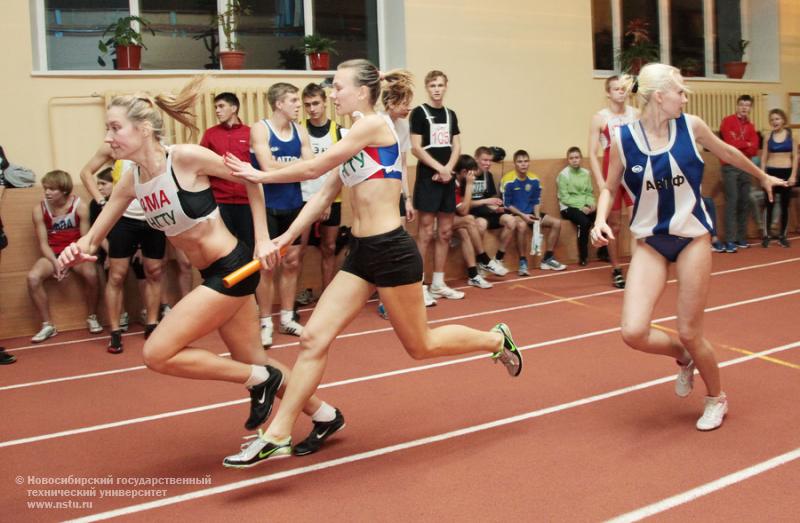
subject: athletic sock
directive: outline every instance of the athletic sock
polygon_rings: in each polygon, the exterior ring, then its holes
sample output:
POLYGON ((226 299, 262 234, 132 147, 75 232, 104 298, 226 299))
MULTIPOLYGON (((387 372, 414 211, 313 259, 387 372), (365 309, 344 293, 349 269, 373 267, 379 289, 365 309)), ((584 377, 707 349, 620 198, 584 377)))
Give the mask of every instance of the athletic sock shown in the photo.
POLYGON ((489 264, 491 260, 485 252, 481 252, 481 253, 477 255, 477 261, 482 264, 487 265, 489 264))
POLYGON ((432 277, 432 281, 431 286, 440 288, 445 286, 444 276, 444 272, 433 272, 432 277))
POLYGON ((285 310, 281 309, 280 312, 280 324, 285 325, 292 321, 294 312, 293 310, 285 310))
POLYGON ((251 388, 256 385, 260 384, 267 380, 269 376, 269 374, 265 366, 257 365, 251 365, 251 372, 249 377, 244 384, 246 388, 251 388))
POLYGON ((321 405, 315 413, 311 417, 312 421, 317 422, 329 422, 334 420, 336 416, 336 412, 335 408, 323 401, 321 405))
POLYGON ((499 250, 496 253, 495 258, 496 260, 501 261, 503 260, 505 253, 505 251, 499 250))
POLYGON ((552 250, 547 250, 544 255, 543 260, 548 260, 552 258, 554 254, 552 250))
POLYGON ((469 278, 476 278, 478 275, 478 271, 475 265, 467 268, 467 270, 469 278))
POLYGON ((272 320, 271 316, 267 316, 265 317, 261 317, 260 320, 260 325, 262 328, 267 326, 271 326, 272 324, 272 320))
POLYGON ((525 261, 527 264, 527 257, 523 255, 524 256, 520 256, 519 259, 521 261, 525 261))

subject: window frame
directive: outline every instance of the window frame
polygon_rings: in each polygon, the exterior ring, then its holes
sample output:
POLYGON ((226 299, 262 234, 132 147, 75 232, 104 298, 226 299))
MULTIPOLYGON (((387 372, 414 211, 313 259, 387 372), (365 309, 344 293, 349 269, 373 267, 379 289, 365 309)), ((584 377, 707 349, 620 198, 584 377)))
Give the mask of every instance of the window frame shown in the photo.
MULTIPOLYGON (((725 74, 714 73, 714 23, 714 0, 702 0, 703 16, 705 67, 706 75, 692 78, 694 80, 729 80, 725 74)), ((611 15, 613 46, 614 53, 613 60, 615 70, 599 69, 593 69, 593 77, 604 77, 616 74, 619 70, 619 60, 617 54, 622 44, 623 33, 622 22, 622 0, 609 0, 611 4, 611 15)), ((672 53, 670 42, 671 38, 670 15, 670 0, 658 0, 659 47, 661 59, 664 63, 671 63, 672 53)), ((741 37, 750 41, 750 0, 740 0, 741 37)), ((734 81, 762 81, 750 79, 734 81)), ((594 64, 594 55, 591 60, 594 64)))
MULTIPOLYGON (((209 70, 200 68, 190 69, 156 69, 136 71, 114 70, 68 70, 50 69, 47 57, 46 20, 45 0, 29 0, 31 16, 32 52, 32 74, 38 76, 120 76, 139 75, 143 76, 188 73, 208 73, 209 70)), ((405 0, 376 0, 377 15, 378 47, 379 70, 405 66, 405 26, 404 17, 398 15, 398 9, 404 9, 405 0), (388 21, 390 12, 394 15, 390 25, 388 21)), ((247 69, 232 71, 214 70, 213 74, 223 73, 240 75, 257 74, 266 74, 278 76, 295 76, 299 75, 330 76, 330 71, 311 71, 309 57, 305 56, 306 70, 265 69, 247 69)), ((314 21, 313 10, 313 0, 303 0, 304 18, 304 35, 313 34, 314 21)), ((140 16, 140 0, 128 0, 130 16, 140 16)), ((227 0, 216 0, 218 13, 226 10, 227 0)), ((225 40, 222 28, 218 28, 220 47, 225 40)))

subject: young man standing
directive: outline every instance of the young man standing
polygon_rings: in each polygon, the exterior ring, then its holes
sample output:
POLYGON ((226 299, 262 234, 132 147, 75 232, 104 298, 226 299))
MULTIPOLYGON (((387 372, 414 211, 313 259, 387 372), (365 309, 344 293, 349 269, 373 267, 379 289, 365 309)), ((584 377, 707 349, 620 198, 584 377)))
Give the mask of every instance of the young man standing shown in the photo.
MULTIPOLYGON (((600 110, 591 118, 588 153, 591 170, 598 188, 602 189, 607 178, 610 155, 611 137, 615 128, 634 121, 638 118, 638 110, 626 104, 628 92, 619 77, 615 75, 605 79, 605 90, 609 105, 605 108, 600 110), (598 158, 601 149, 603 156, 602 168, 598 158)), ((615 238, 619 238, 623 201, 626 208, 632 206, 632 200, 626 190, 619 190, 617 194, 607 221, 614 234, 615 238)), ((624 288, 625 282, 619 262, 618 243, 614 240, 609 243, 607 250, 607 256, 612 265, 612 284, 618 288, 624 288)), ((605 259, 605 254, 600 256, 605 259)))
POLYGON ((502 228, 500 233, 498 249, 494 259, 488 264, 478 264, 482 270, 503 276, 508 272, 502 262, 507 246, 513 235, 515 224, 514 216, 506 213, 501 196, 498 192, 490 169, 493 156, 492 151, 487 147, 480 146, 476 149, 474 156, 478 169, 472 184, 471 199, 469 205, 469 213, 476 218, 476 222, 480 231, 502 228))
MULTIPOLYGON (((342 130, 335 121, 329 119, 327 113, 327 97, 324 89, 318 84, 310 83, 302 91, 302 101, 308 118, 302 123, 308 133, 312 152, 315 156, 323 153, 342 138, 342 130)), ((332 280, 336 271, 336 241, 341 221, 341 194, 339 194, 330 207, 321 217, 319 222, 315 225, 319 232, 319 245, 321 256, 322 289, 324 290, 332 280)), ((320 189, 329 176, 336 176, 336 172, 332 171, 316 179, 302 181, 301 186, 303 202, 308 202, 313 195, 320 189)))
POLYGON ((455 182, 453 170, 460 153, 460 132, 456 113, 445 107, 443 101, 447 88, 447 77, 443 72, 435 70, 425 76, 425 84, 430 101, 415 108, 410 114, 410 125, 412 153, 418 160, 413 200, 419 216, 419 225, 417 245, 423 260, 425 260, 428 247, 434 238, 434 222, 437 221, 437 232, 434 244, 434 268, 430 292, 432 298, 462 299, 465 293, 447 287, 444 280, 444 270, 449 248, 455 211, 455 182))
MULTIPOLYGON (((734 253, 739 248, 743 249, 748 247, 747 239, 747 218, 749 213, 751 184, 750 177, 747 173, 731 165, 722 162, 722 179, 725 201, 725 252, 734 253)), ((753 101, 752 97, 748 95, 743 95, 738 98, 736 112, 724 118, 720 125, 720 135, 725 142, 739 150, 748 158, 756 156, 758 152, 759 141, 754 125, 749 119, 753 101)))
MULTIPOLYGON (((312 154, 308 134, 303 127, 296 123, 301 107, 298 87, 285 83, 277 83, 270 87, 267 96, 272 112, 271 117, 260 121, 250 130, 251 162, 258 169, 276 169, 289 162, 312 158, 312 154)), ((289 183, 263 184, 264 190, 269 234, 271 238, 276 238, 287 230, 299 213, 303 205, 302 193, 299 181, 289 183)), ((294 301, 304 241, 299 239, 290 247, 277 272, 280 302, 280 313, 279 332, 296 336, 302 335, 302 327, 294 318, 294 301)), ((264 306, 260 307, 262 343, 265 347, 271 345, 273 328, 270 311, 273 297, 273 286, 272 273, 263 270, 259 286, 263 286, 264 306)))
POLYGON ((518 272, 521 277, 529 275, 526 253, 529 245, 526 241, 526 229, 538 220, 542 228, 550 228, 547 237, 547 248, 540 264, 540 269, 560 271, 567 268, 554 258, 554 250, 560 235, 561 220, 540 212, 541 183, 538 176, 527 171, 531 160, 525 150, 517 150, 514 155, 514 178, 509 180, 504 176, 503 190, 505 207, 515 216, 517 236, 517 246, 520 258, 518 272))

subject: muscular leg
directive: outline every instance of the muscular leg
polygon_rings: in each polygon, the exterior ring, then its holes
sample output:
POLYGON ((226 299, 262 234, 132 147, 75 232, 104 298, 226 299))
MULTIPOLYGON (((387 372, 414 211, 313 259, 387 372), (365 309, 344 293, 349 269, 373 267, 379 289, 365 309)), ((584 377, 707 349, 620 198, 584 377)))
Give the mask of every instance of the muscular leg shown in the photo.
POLYGON ((220 328, 233 318, 247 298, 225 296, 204 286, 198 286, 176 304, 145 342, 143 349, 144 362, 151 369, 159 373, 194 379, 209 379, 241 383, 245 383, 251 374, 250 365, 219 356, 203 349, 191 347, 190 343, 220 328))
POLYGON ((719 369, 711 344, 703 337, 704 316, 711 270, 711 253, 708 236, 701 236, 693 240, 681 253, 676 263, 676 274, 678 281, 678 301, 677 306, 678 328, 680 342, 692 357, 698 370, 706 385, 708 396, 718 397, 721 391, 719 369))
POLYGON ((651 323, 654 307, 665 287, 669 262, 648 245, 641 242, 633 255, 628 273, 628 282, 625 288, 622 313, 622 337, 626 344, 639 351, 668 356, 676 360, 685 358, 684 348, 663 331, 652 327, 651 323))
POLYGON ((425 262, 428 248, 434 236, 434 226, 436 215, 435 213, 418 211, 419 220, 418 231, 416 241, 418 249, 422 257, 423 263, 425 262))
MULTIPOLYGON (((109 258, 109 265, 108 276, 104 294, 109 321, 111 331, 120 330, 119 319, 122 307, 123 289, 124 283, 129 269, 130 257, 124 258, 109 258)), ((148 307, 148 324, 150 319, 151 309, 147 301, 145 301, 145 306, 148 307)), ((157 319, 158 309, 158 304, 155 308, 157 319)), ((152 323, 156 323, 155 319, 152 323)))
POLYGON ((518 217, 514 217, 515 221, 514 227, 516 240, 517 244, 518 254, 521 257, 525 255, 528 250, 525 246, 528 244, 527 239, 527 235, 528 225, 525 221, 518 217))
MULTIPOLYGON (((178 277, 178 283, 180 295, 179 300, 188 295, 192 288, 192 266, 186 255, 179 249, 174 249, 175 255, 175 259, 177 263, 178 277)), ((150 321, 150 311, 148 308, 148 323, 156 323, 150 321)))
POLYGON ((336 226, 320 226, 320 244, 321 258, 322 286, 323 290, 329 285, 333 278, 336 271, 336 259, 335 252, 336 240, 339 228, 336 226))
POLYGON ((618 237, 619 239, 621 224, 621 210, 613 210, 609 213, 607 222, 612 231, 615 239, 610 241, 608 245, 608 253, 611 264, 613 268, 619 268, 618 237))
POLYGON ((505 214, 500 217, 500 224, 503 226, 499 237, 499 241, 498 250, 506 251, 508 245, 515 231, 516 223, 514 216, 509 214, 505 214))
POLYGON ((27 283, 29 294, 43 322, 51 323, 48 298, 43 286, 45 280, 55 273, 54 265, 47 259, 41 256, 34 264, 27 276, 27 283))
POLYGON ((548 215, 541 219, 543 227, 550 228, 547 237, 547 250, 554 251, 560 236, 561 220, 548 215))
POLYGON ((281 310, 293 310, 294 306, 297 286, 299 273, 301 266, 304 249, 304 245, 290 245, 287 255, 283 259, 281 264, 278 284, 281 310))
POLYGON ((145 274, 143 299, 147 312, 147 323, 151 325, 157 323, 158 319, 162 284, 162 272, 164 264, 161 259, 155 259, 143 257, 143 265, 145 274))
POLYGON ((99 295, 98 290, 98 281, 96 268, 93 263, 86 263, 74 266, 73 271, 79 275, 83 280, 82 288, 89 315, 96 315, 99 295))
POLYGON ((440 213, 437 213, 437 237, 435 241, 434 266, 434 272, 444 272, 449 250, 449 246, 452 235, 454 213, 440 213))

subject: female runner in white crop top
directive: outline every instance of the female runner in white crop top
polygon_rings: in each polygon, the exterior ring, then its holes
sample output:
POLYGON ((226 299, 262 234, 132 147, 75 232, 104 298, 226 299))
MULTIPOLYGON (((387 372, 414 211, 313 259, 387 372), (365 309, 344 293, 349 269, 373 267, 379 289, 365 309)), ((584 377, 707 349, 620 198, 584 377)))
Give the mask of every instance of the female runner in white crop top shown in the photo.
MULTIPOLYGON (((481 351, 489 353, 504 364, 512 376, 519 375, 522 359, 505 324, 499 324, 488 333, 461 326, 451 325, 429 329, 421 290, 422 272, 421 260, 414 241, 402 228, 398 206, 401 184, 399 172, 397 137, 387 116, 376 113, 374 107, 381 90, 380 72, 367 60, 350 60, 339 65, 334 80, 331 98, 338 114, 364 115, 354 122, 348 134, 320 156, 265 173, 228 155, 224 160, 236 175, 261 183, 281 183, 315 178, 342 164, 343 175, 328 178, 323 187, 306 205, 286 233, 273 240, 279 248, 289 244, 318 218, 341 190, 344 178, 349 185, 353 219, 351 253, 343 268, 324 291, 301 336, 301 350, 294 368, 292 378, 276 415, 264 435, 238 454, 225 459, 227 466, 250 464, 291 453, 291 429, 303 405, 318 387, 325 368, 329 346, 361 310, 376 287, 389 315, 393 327, 405 349, 415 360, 481 351)), ((411 90, 408 72, 386 74, 386 81, 404 81, 411 90)))
MULTIPOLYGON (((63 251, 59 259, 61 266, 66 267, 85 261, 94 261, 97 248, 134 198, 140 198, 150 226, 165 231, 169 241, 184 252, 195 267, 199 268, 205 281, 178 302, 145 342, 142 355, 147 366, 157 372, 185 378, 226 381, 244 384, 251 392, 251 412, 245 425, 250 431, 263 423, 269 415, 275 394, 289 376, 288 368, 266 356, 261 346, 253 292, 259 276, 225 291, 219 283, 222 277, 255 257, 262 261, 263 268, 273 267, 279 260, 278 250, 268 239, 263 192, 257 185, 246 183, 256 234, 255 256, 228 231, 218 214, 213 198, 209 201, 204 193, 210 188, 209 175, 235 181, 219 156, 207 149, 196 145, 175 145, 168 150, 161 143, 163 124, 157 106, 185 125, 194 128, 193 115, 185 116, 200 94, 203 79, 194 79, 177 97, 160 95, 154 98, 146 94, 115 97, 108 107, 105 140, 111 147, 114 158, 132 160, 139 167, 125 173, 113 192, 110 200, 88 233, 63 251), (190 346, 192 342, 217 330, 231 353, 231 360, 207 350, 190 346), (194 199, 194 211, 187 204, 189 199, 194 199)), ((311 397, 303 406, 306 413, 313 414, 325 404, 311 397)))

